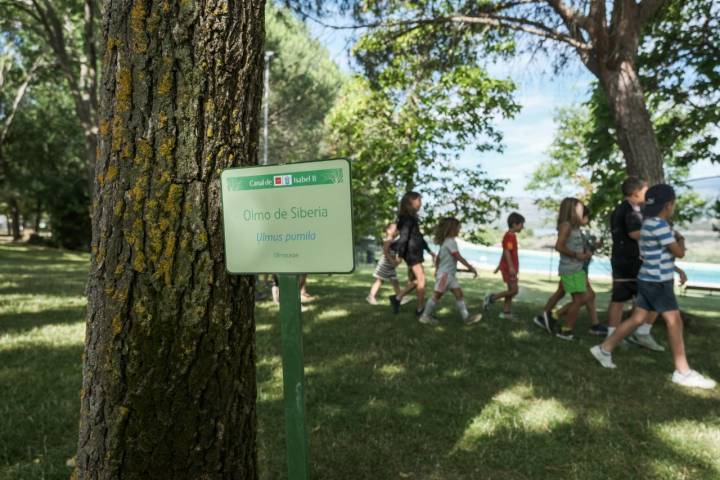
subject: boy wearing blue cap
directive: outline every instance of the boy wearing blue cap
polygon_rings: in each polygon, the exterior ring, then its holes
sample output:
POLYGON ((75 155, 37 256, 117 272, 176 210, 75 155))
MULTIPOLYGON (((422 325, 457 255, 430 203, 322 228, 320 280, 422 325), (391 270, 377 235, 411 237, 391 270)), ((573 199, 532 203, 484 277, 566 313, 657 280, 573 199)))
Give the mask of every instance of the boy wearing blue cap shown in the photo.
POLYGON ((674 265, 674 259, 684 257, 686 251, 684 238, 678 233, 673 231, 668 221, 674 212, 675 204, 675 191, 670 185, 659 184, 648 189, 645 198, 644 220, 642 226, 639 243, 640 251, 643 261, 638 277, 638 288, 636 306, 633 316, 624 322, 601 344, 591 348, 590 352, 604 368, 617 368, 612 361, 612 350, 646 320, 654 311, 663 316, 667 326, 669 342, 675 366, 672 381, 681 386, 693 388, 711 389, 716 386, 716 382, 691 369, 688 364, 685 352, 683 336, 683 325, 674 291, 673 279, 675 270, 685 280, 685 273, 674 265))

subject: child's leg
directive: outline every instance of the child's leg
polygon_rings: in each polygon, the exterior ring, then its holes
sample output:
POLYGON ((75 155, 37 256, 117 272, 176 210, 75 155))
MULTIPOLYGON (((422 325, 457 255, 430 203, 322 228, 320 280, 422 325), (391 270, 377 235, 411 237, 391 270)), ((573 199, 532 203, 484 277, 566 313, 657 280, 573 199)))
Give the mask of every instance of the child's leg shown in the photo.
POLYGON ((516 283, 507 283, 507 289, 508 295, 505 296, 504 305, 503 309, 504 313, 511 313, 511 307, 513 298, 518 294, 519 290, 518 284, 516 283))
POLYGON ((383 282, 380 278, 376 278, 373 284, 370 289, 369 298, 374 299, 375 299, 378 292, 383 282))
POLYGON ((504 291, 492 294, 492 301, 494 302, 502 298, 507 302, 508 297, 513 298, 518 292, 518 288, 516 283, 507 283, 506 285, 507 289, 504 291))
POLYGON ((565 295, 565 291, 563 285, 561 281, 559 281, 558 286, 556 290, 553 294, 548 300, 544 308, 544 311, 550 313, 554 309, 557 304, 565 295))
POLYGON ((574 327, 577 319, 578 313, 583 304, 586 302, 587 296, 585 293, 572 293, 572 302, 568 308, 566 315, 562 318, 564 319, 563 328, 565 330, 572 330, 574 327))
POLYGON ((636 307, 632 316, 618 326, 613 333, 609 335, 601 345, 601 347, 604 351, 609 353, 625 338, 629 335, 640 325, 644 322, 649 313, 649 311, 639 307, 636 307))
POLYGON ((460 287, 451 289, 451 290, 456 300, 456 305, 461 316, 464 321, 469 317, 469 312, 467 308, 466 304, 464 300, 464 293, 460 287))
POLYGON ((401 298, 402 292, 399 282, 396 277, 390 280, 390 281, 397 298, 401 298))
POLYGON ((599 323, 596 306, 596 295, 588 278, 587 283, 587 295, 586 308, 591 321, 591 325, 598 325, 599 323))
POLYGON ((421 263, 412 266, 412 271, 414 275, 416 280, 417 296, 417 311, 423 310, 425 305, 425 289, 426 281, 423 266, 421 263))
POLYGON ((440 300, 444 294, 443 292, 434 291, 430 299, 426 303, 423 312, 423 316, 431 317, 435 309, 436 305, 440 300))
POLYGON ((674 310, 661 313, 666 323, 668 334, 668 339, 673 357, 675 368, 679 373, 686 373, 690 368, 687 361, 685 350, 683 334, 683 323, 679 310, 674 310))

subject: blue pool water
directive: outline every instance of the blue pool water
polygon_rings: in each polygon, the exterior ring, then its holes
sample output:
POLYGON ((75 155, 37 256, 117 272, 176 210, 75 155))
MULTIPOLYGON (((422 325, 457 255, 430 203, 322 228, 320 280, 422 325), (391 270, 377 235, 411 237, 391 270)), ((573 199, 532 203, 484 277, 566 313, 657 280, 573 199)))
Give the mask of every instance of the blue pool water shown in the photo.
MULTIPOLYGON (((557 277, 558 255, 554 250, 542 251, 524 251, 520 247, 520 271, 527 271, 543 273, 557 277)), ((460 248, 464 257, 472 263, 486 269, 493 269, 498 265, 502 251, 502 249, 495 247, 486 247, 465 242, 461 242, 460 248)), ((689 282, 696 283, 716 285, 720 286, 720 265, 700 263, 677 262, 678 266, 686 271, 689 282)), ((591 263, 589 273, 591 278, 611 278, 610 260, 606 257, 596 256, 591 263)))

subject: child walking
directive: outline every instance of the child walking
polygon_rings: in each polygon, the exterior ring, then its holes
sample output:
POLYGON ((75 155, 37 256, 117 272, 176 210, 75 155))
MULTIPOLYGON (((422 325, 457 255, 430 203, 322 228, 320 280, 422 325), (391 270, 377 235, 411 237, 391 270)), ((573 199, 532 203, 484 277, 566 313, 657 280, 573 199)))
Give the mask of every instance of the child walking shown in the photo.
POLYGON ((494 273, 501 272, 503 280, 507 287, 505 291, 494 293, 489 293, 485 295, 483 309, 487 310, 492 303, 502 298, 504 299, 503 311, 499 315, 501 319, 515 319, 511 310, 513 298, 519 293, 518 281, 519 261, 517 236, 515 235, 523 230, 525 221, 524 217, 517 212, 513 212, 507 217, 508 230, 505 234, 502 241, 503 251, 500 262, 494 273))
MULTIPOLYGON (((589 265, 593 259, 589 259, 584 262, 583 270, 585 271, 587 288, 587 300, 585 305, 592 324, 588 332, 592 335, 607 336, 607 327, 599 322, 596 305, 596 295, 591 285, 589 278, 589 265)), ((534 323, 552 334, 555 321, 552 311, 560 300, 565 296, 565 292, 562 281, 560 281, 556 291, 547 301, 543 314, 535 317, 534 323)), ((594 239, 590 233, 581 229, 581 233, 583 240, 584 250, 593 253, 602 245, 594 239)), ((584 227, 588 225, 590 220, 590 211, 588 207, 583 204, 583 214, 581 225, 584 227)), ((567 312, 572 304, 567 304, 559 310, 558 315, 563 317, 567 312)))
POLYGON ((385 226, 385 236, 383 240, 383 254, 377 264, 374 274, 375 281, 371 287, 367 300, 372 305, 377 305, 377 300, 376 296, 384 281, 390 282, 395 292, 396 296, 402 294, 397 276, 396 268, 402 261, 397 255, 394 247, 394 243, 399 234, 396 223, 390 223, 385 226))
POLYGON ((572 295, 572 301, 565 312, 560 318, 563 324, 556 333, 557 337, 566 340, 574 340, 574 328, 579 310, 588 300, 587 287, 587 276, 584 268, 585 262, 592 257, 592 253, 585 250, 582 234, 580 229, 583 213, 583 204, 578 199, 567 197, 561 203, 557 220, 558 236, 555 249, 560 253, 559 272, 564 291, 572 295))
POLYGON ((437 263, 436 280, 432 296, 428 301, 422 314, 419 319, 421 323, 434 325, 438 324, 438 320, 432 316, 435 307, 447 290, 452 292, 456 300, 456 305, 465 324, 468 325, 476 323, 482 319, 481 314, 470 315, 464 300, 464 295, 457 279, 457 262, 461 262, 477 278, 477 271, 459 252, 456 239, 461 229, 461 224, 456 218, 447 217, 441 219, 435 230, 434 241, 440 248, 437 257, 437 263))
POLYGON ((658 184, 647 190, 643 224, 641 229, 639 243, 640 253, 643 259, 637 279, 637 298, 634 312, 630 318, 620 324, 604 342, 591 348, 590 352, 604 368, 617 368, 612 361, 612 350, 639 326, 655 311, 662 316, 667 324, 668 337, 675 367, 672 377, 673 382, 684 387, 710 389, 716 387, 716 382, 691 369, 686 356, 683 335, 683 324, 674 291, 674 271, 679 272, 682 281, 686 278, 684 272, 674 265, 675 258, 683 258, 686 251, 684 237, 672 230, 668 221, 674 212, 675 206, 675 193, 673 188, 666 184, 658 184))
POLYGON ((407 192, 401 199, 398 215, 397 227, 399 231, 399 237, 396 243, 396 247, 399 257, 405 261, 409 268, 411 277, 414 277, 414 283, 410 283, 407 288, 398 294, 390 295, 390 302, 394 313, 398 314, 402 299, 411 289, 416 289, 417 303, 416 314, 418 318, 422 315, 425 305, 425 293, 426 279, 423 266, 424 258, 424 251, 430 252, 434 259, 435 255, 430 249, 421 232, 418 214, 422 206, 422 196, 416 192, 407 192))

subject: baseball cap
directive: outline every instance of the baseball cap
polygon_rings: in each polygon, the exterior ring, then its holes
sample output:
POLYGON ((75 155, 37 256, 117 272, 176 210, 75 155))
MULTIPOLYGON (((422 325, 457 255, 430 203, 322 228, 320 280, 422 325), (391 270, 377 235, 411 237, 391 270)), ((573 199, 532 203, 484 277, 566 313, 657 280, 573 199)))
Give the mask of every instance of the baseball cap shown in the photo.
POLYGON ((659 214, 667 203, 676 199, 675 191, 672 186, 665 184, 657 184, 648 189, 645 195, 645 204, 643 213, 645 217, 652 217, 659 214))

